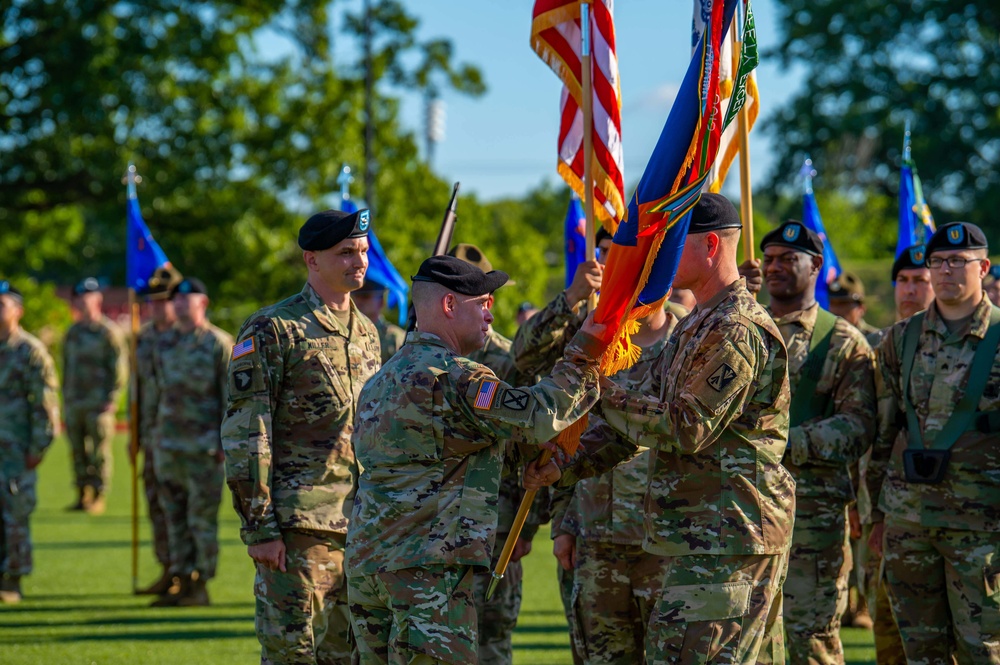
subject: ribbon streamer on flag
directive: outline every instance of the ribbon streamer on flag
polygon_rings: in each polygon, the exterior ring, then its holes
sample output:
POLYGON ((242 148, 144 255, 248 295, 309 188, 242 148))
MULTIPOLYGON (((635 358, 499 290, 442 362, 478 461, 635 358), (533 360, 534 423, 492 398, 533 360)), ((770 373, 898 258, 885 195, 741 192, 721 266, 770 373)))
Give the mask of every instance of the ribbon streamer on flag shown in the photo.
POLYGON ((812 181, 816 173, 811 159, 807 157, 800 172, 804 179, 803 210, 802 222, 805 227, 817 233, 823 242, 823 264, 819 278, 816 285, 815 298, 822 309, 829 309, 829 291, 828 286, 841 275, 842 270, 831 243, 826 233, 812 187, 812 181))
POLYGON ((935 223, 929 207, 923 195, 921 182, 914 162, 912 158, 910 124, 907 119, 904 137, 904 146, 899 193, 899 235, 895 256, 899 256, 911 246, 926 243, 935 231, 935 223))
POLYGON ((583 206, 578 196, 572 192, 564 223, 564 243, 566 272, 565 277, 565 288, 569 288, 578 266, 588 260, 586 253, 586 221, 583 206))
MULTIPOLYGON (((386 304, 389 308, 397 310, 399 325, 406 325, 407 318, 408 286, 399 273, 391 263, 376 236, 374 230, 369 230, 368 237, 369 244, 368 259, 369 263, 365 278, 374 281, 385 287, 388 292, 386 304)), ((350 213, 356 212, 359 208, 350 198, 343 198, 341 204, 341 210, 350 213)))
POLYGON ((139 292, 146 288, 149 280, 157 268, 171 265, 166 255, 154 239, 142 216, 135 191, 134 184, 130 182, 127 204, 127 234, 126 273, 127 287, 139 292))
POLYGON ((758 62, 752 10, 747 2, 743 28, 745 37, 732 100, 724 114, 719 93, 719 62, 721 46, 739 0, 727 0, 713 3, 709 20, 653 153, 630 203, 625 217, 619 225, 604 273, 601 298, 595 314, 595 322, 607 326, 603 342, 608 345, 601 362, 601 371, 609 375, 633 364, 642 351, 630 341, 630 336, 638 327, 637 320, 662 305, 671 287, 690 222, 690 211, 697 202, 717 156, 723 130, 735 119, 745 99, 748 77, 758 62))
POLYGON ((614 0, 590 0, 590 20, 593 104, 593 126, 585 130, 582 110, 581 19, 581 0, 535 0, 532 17, 531 48, 548 64, 564 83, 560 106, 560 124, 558 142, 558 173, 581 199, 586 199, 583 182, 584 170, 583 140, 585 131, 591 131, 593 149, 592 164, 595 215, 612 234, 625 211, 621 125, 621 98, 613 16, 614 0))
MULTIPOLYGON (((720 192, 733 162, 740 151, 736 123, 723 130, 718 156, 706 181, 705 190, 714 193, 720 192)), ((736 88, 736 73, 739 64, 734 51, 734 39, 727 39, 721 44, 719 66, 719 92, 722 99, 722 107, 728 105, 736 88)), ((711 15, 712 0, 694 0, 694 7, 692 27, 692 48, 696 49, 711 15)), ((746 83, 746 98, 744 104, 747 110, 748 132, 752 129, 759 114, 760 100, 755 71, 751 73, 746 83)), ((744 42, 748 35, 739 35, 737 41, 744 42)), ((737 14, 737 24, 742 27, 741 16, 737 14)))

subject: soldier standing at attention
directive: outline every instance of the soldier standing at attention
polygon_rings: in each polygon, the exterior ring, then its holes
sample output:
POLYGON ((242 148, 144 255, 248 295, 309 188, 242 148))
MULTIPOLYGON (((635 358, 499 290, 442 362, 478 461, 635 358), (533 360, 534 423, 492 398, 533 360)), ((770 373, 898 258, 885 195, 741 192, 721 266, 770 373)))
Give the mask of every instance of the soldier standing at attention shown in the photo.
POLYGON ((829 313, 844 319, 854 326, 867 338, 870 334, 879 332, 879 329, 867 323, 863 318, 866 312, 865 301, 866 294, 863 282, 858 276, 853 273, 845 271, 829 285, 829 313))
POLYGON ((157 408, 156 392, 152 384, 154 371, 154 350, 160 340, 172 331, 176 320, 173 303, 169 296, 173 288, 181 279, 178 273, 161 268, 154 275, 144 294, 150 307, 151 320, 140 329, 136 342, 136 376, 139 407, 139 447, 143 452, 142 474, 152 532, 154 553, 162 568, 161 577, 146 588, 137 592, 141 595, 162 595, 171 588, 173 576, 170 570, 170 552, 166 517, 160 503, 160 485, 155 474, 154 455, 156 439, 154 426, 157 408))
MULTIPOLYGON (((361 471, 348 538, 348 580, 352 618, 362 663, 414 662, 475 663, 478 649, 477 620, 473 594, 473 573, 490 565, 497 522, 497 503, 503 465, 538 450, 529 444, 547 441, 578 419, 598 400, 597 343, 589 334, 595 329, 585 324, 550 377, 529 388, 514 388, 497 379, 491 370, 464 357, 485 344, 493 318, 488 308, 492 293, 508 280, 500 270, 487 273, 455 257, 437 256, 424 261, 414 279, 412 294, 418 329, 408 334, 405 346, 367 383, 359 399, 354 445, 361 471)), ((548 483, 555 479, 555 464, 549 463, 540 474, 548 483)))
POLYGON ((298 240, 309 275, 301 293, 258 311, 244 323, 232 352, 230 367, 230 401, 223 427, 228 483, 242 524, 241 536, 257 569, 254 591, 257 599, 255 624, 263 664, 350 663, 354 652, 344 572, 344 546, 352 504, 355 458, 351 440, 358 393, 380 365, 379 337, 374 325, 352 302, 349 294, 362 286, 368 264, 369 210, 363 209, 351 214, 331 209, 311 216, 300 230, 298 240))
POLYGON ((118 327, 102 314, 103 295, 98 280, 89 276, 73 288, 72 305, 81 318, 67 330, 64 342, 63 402, 67 436, 71 444, 75 481, 78 494, 76 502, 70 506, 69 510, 86 510, 94 515, 105 511, 105 494, 111 474, 112 454, 111 446, 119 395, 127 379, 127 355, 123 336, 118 327))
POLYGON ((233 338, 209 322, 206 313, 209 302, 205 285, 197 278, 187 277, 171 290, 171 299, 178 319, 175 329, 160 338, 154 350, 154 398, 156 405, 154 463, 160 490, 159 500, 166 519, 170 554, 170 574, 179 579, 179 585, 154 602, 152 606, 207 606, 209 602, 206 583, 215 576, 218 557, 218 510, 224 478, 220 425, 227 402, 228 358, 233 338))
POLYGON ((32 548, 28 520, 36 504, 36 469, 50 444, 58 425, 57 383, 52 359, 42 343, 19 326, 23 311, 22 294, 6 280, 0 280, 0 605, 20 602, 22 595, 20 580, 32 571, 32 548))
POLYGON ((908 662, 942 665, 955 658, 960 665, 1000 663, 1000 461, 1000 353, 1000 311, 986 297, 981 284, 990 267, 986 237, 976 225, 960 222, 942 225, 926 245, 926 260, 935 296, 930 308, 892 326, 878 347, 878 434, 866 476, 869 494, 878 503, 872 514, 873 528, 869 543, 877 556, 883 552, 886 582, 908 662))
POLYGON ((646 631, 645 659, 651 663, 784 663, 781 616, 781 585, 785 572, 795 509, 794 480, 780 463, 787 444, 789 396, 785 349, 774 321, 748 292, 735 262, 740 235, 738 215, 732 203, 718 201, 711 216, 694 214, 673 285, 694 291, 697 307, 679 323, 639 390, 631 391, 605 385, 599 409, 605 423, 589 428, 573 461, 565 468, 557 486, 563 488, 582 478, 601 474, 642 447, 650 448, 643 548, 648 553, 666 558, 659 594, 646 631))
POLYGON ((839 634, 841 617, 847 607, 851 554, 846 510, 855 497, 849 469, 871 445, 876 409, 873 354, 863 334, 847 321, 821 309, 815 299, 815 287, 822 265, 822 239, 794 219, 765 235, 761 242, 764 281, 771 298, 770 311, 786 345, 791 393, 789 443, 782 462, 796 479, 796 518, 784 591, 784 620, 791 663, 843 664, 844 656, 839 634))
POLYGON ((362 287, 356 291, 352 292, 351 297, 358 309, 374 323, 379 335, 381 350, 381 363, 384 363, 396 353, 403 344, 406 333, 402 328, 389 322, 383 314, 385 286, 373 280, 366 278, 362 287))

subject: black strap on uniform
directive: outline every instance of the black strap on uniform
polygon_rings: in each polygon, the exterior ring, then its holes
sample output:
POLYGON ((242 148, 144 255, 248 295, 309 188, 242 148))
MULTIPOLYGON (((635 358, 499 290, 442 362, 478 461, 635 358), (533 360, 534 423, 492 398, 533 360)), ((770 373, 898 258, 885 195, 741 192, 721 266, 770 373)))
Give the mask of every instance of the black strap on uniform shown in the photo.
POLYGON ((816 320, 810 341, 809 353, 798 374, 796 383, 791 386, 791 401, 789 413, 789 427, 795 427, 810 419, 823 415, 832 414, 833 405, 830 396, 817 394, 817 387, 821 377, 824 364, 829 351, 837 317, 822 308, 818 308, 816 320))
MULTIPOLYGON (((965 432, 972 428, 977 414, 977 407, 986 387, 1000 339, 1000 308, 991 305, 989 327, 982 340, 977 343, 967 379, 965 391, 945 425, 928 448, 932 450, 949 450, 965 432)), ((908 448, 918 450, 925 450, 918 418, 910 397, 910 380, 920 338, 925 312, 912 316, 905 333, 903 348, 903 369, 901 389, 907 421, 908 448)))

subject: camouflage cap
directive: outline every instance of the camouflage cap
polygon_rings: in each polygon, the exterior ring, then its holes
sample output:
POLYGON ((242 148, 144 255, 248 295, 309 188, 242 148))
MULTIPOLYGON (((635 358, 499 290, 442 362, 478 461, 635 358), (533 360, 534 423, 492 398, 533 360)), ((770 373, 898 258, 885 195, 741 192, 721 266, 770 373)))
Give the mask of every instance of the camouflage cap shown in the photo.
POLYGON ((776 245, 788 247, 815 256, 823 255, 823 242, 819 235, 806 227, 799 220, 788 220, 777 228, 764 235, 759 246, 762 251, 769 245, 776 245))
POLYGON ((468 262, 452 256, 445 255, 428 258, 421 265, 417 274, 411 278, 415 282, 434 282, 463 295, 478 296, 490 294, 508 282, 508 276, 505 272, 496 270, 485 272, 478 267, 468 262))
POLYGON ((320 251, 331 248, 345 239, 362 237, 366 237, 371 227, 370 211, 366 209, 361 209, 351 213, 339 210, 328 210, 312 215, 299 230, 298 243, 300 248, 307 251, 320 251))
POLYGON ((843 272, 840 276, 829 285, 828 291, 830 300, 850 301, 863 303, 865 298, 865 290, 862 280, 855 274, 848 272, 843 272))
POLYGON ((926 245, 926 252, 928 256, 937 251, 968 249, 988 249, 988 243, 985 235, 979 227, 967 222, 954 222, 943 226, 936 231, 926 245))
POLYGON ((920 269, 925 268, 926 252, 925 244, 916 244, 905 249, 895 260, 892 267, 892 281, 896 282, 898 275, 901 270, 912 269, 920 269))

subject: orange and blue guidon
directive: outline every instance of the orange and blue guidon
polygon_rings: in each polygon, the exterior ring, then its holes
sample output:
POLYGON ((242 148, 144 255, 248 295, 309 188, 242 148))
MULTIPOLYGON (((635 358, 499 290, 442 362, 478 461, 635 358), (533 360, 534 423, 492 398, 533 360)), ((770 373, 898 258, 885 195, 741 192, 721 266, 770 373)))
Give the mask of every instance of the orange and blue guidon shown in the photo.
POLYGON ((474 408, 481 410, 489 410, 491 407, 498 388, 499 381, 492 379, 484 379, 480 384, 478 392, 474 404, 474 408))

